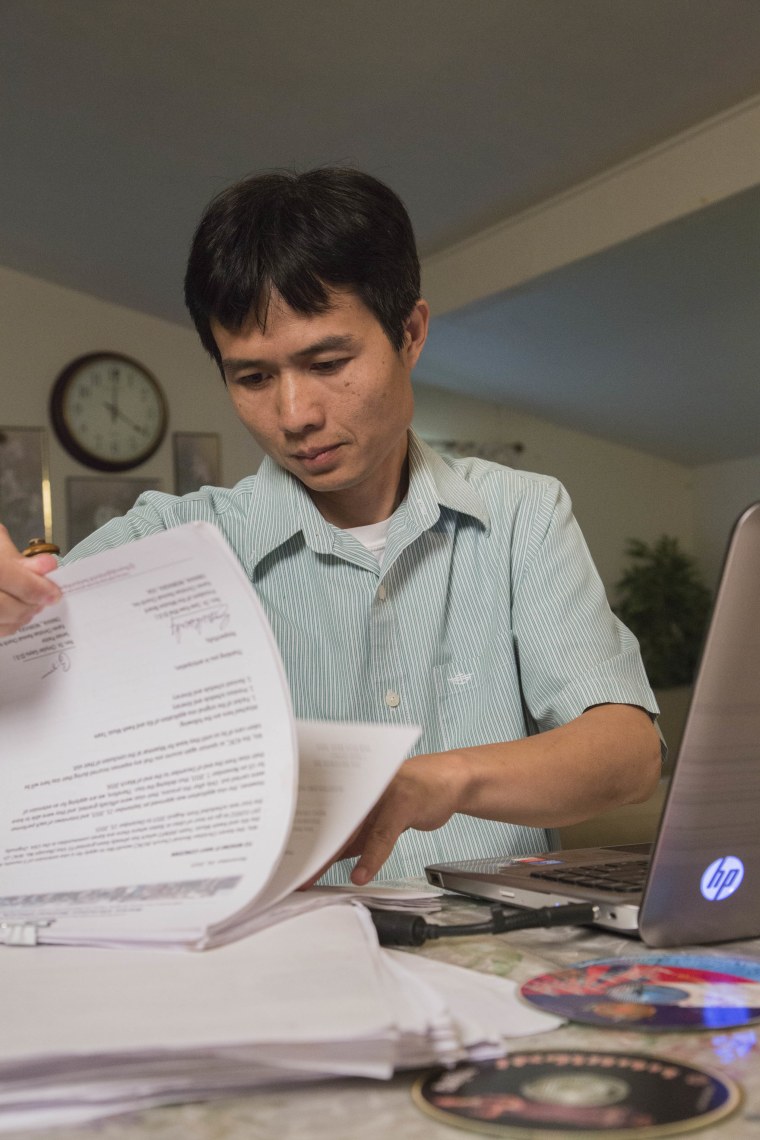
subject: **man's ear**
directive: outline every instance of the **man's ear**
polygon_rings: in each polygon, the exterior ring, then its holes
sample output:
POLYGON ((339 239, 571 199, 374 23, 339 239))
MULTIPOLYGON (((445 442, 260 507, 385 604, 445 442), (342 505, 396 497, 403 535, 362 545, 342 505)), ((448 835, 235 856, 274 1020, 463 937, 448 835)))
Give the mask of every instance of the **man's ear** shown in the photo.
POLYGON ((402 353, 410 369, 416 364, 426 340, 429 326, 430 311, 428 303, 423 299, 419 299, 416 303, 405 324, 405 338, 402 353))

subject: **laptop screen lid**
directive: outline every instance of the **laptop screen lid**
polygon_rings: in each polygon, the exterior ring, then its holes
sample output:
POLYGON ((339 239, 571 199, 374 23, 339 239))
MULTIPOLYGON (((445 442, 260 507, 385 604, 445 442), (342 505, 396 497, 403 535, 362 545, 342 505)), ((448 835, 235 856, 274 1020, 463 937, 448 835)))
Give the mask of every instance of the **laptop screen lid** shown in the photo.
POLYGON ((760 935, 760 631, 760 502, 745 510, 733 529, 679 752, 657 836, 643 895, 630 882, 635 863, 641 865, 649 845, 574 850, 433 865, 426 869, 429 881, 446 888, 524 908, 590 900, 600 905, 598 925, 624 932, 637 933, 652 947, 712 942, 760 935), (599 870, 617 877, 620 890, 598 889, 589 884, 599 870))
POLYGON ((760 506, 758 502, 742 513, 732 533, 695 684, 681 744, 652 857, 652 865, 639 919, 641 937, 652 946, 710 942, 760 936, 760 506))

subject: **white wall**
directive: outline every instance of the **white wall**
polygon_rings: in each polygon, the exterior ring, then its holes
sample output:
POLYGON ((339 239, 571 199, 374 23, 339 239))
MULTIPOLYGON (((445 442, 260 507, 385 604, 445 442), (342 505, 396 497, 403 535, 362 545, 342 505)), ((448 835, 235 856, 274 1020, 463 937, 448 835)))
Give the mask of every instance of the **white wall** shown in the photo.
MULTIPOLYGON (((231 412, 220 377, 200 345, 194 331, 0 267, 0 311, 2 315, 0 353, 0 426, 48 426, 47 401, 56 376, 71 360, 84 353, 108 349, 134 356, 158 377, 166 393, 170 409, 169 435, 155 456, 128 475, 159 477, 165 490, 173 490, 171 431, 217 431, 222 437, 223 481, 229 485, 256 469, 262 454, 231 412)), ((727 528, 720 511, 724 480, 698 473, 700 482, 715 482, 714 507, 701 516, 702 491, 694 498, 694 473, 683 467, 492 404, 423 385, 417 385, 415 426, 425 436, 493 442, 521 441, 525 448, 518 465, 558 476, 570 490, 579 520, 608 588, 619 577, 626 539, 636 536, 650 541, 665 532, 678 535, 687 549, 693 549, 698 537, 702 548, 708 549, 713 526, 717 528, 721 548, 727 528)), ((70 476, 93 474, 69 457, 49 432, 54 538, 65 549, 67 542, 65 523, 65 479, 70 476)), ((741 472, 738 482, 751 482, 751 472, 741 472)), ((757 485, 760 458, 754 467, 757 485)))
POLYGON ((743 509, 760 499, 760 454, 734 461, 701 466, 695 470, 695 500, 697 504, 697 525, 695 539, 695 550, 711 588, 717 581, 728 536, 734 523, 743 509))

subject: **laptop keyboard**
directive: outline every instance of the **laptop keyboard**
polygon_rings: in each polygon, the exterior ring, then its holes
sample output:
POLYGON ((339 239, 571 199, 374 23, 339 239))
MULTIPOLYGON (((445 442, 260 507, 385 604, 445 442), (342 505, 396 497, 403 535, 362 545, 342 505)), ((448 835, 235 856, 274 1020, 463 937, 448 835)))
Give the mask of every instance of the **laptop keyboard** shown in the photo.
POLYGON ((549 869, 532 871, 529 877, 620 893, 638 893, 643 889, 649 864, 649 860, 628 860, 617 863, 569 867, 565 866, 549 869))

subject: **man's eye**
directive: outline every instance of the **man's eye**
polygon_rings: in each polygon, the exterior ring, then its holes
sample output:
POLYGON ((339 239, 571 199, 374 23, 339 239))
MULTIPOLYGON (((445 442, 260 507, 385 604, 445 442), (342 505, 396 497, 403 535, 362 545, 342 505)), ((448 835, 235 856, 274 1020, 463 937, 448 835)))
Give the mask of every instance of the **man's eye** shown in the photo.
POLYGON ((254 373, 237 377, 234 384, 246 387, 256 387, 261 385, 266 379, 266 375, 262 373, 254 373))
POLYGON ((321 373, 329 374, 337 371, 348 362, 347 358, 341 358, 332 360, 314 361, 311 366, 312 370, 321 373))

